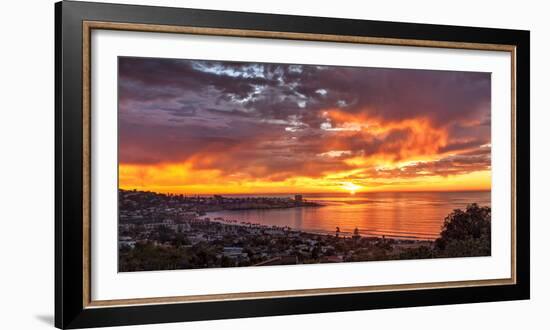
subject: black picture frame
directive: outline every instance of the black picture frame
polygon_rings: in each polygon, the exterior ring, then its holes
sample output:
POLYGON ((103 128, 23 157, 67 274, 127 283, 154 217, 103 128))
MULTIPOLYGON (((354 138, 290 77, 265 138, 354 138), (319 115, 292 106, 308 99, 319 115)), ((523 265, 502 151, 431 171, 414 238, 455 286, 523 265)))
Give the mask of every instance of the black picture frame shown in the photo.
POLYGON ((527 299, 530 295, 530 253, 529 249, 530 217, 530 183, 529 179, 530 153, 529 129, 530 105, 530 31, 372 21, 250 13, 159 7, 64 1, 55 4, 55 153, 55 325, 59 328, 77 328, 204 320, 345 311, 527 299), (194 302, 90 308, 85 306, 84 287, 83 225, 84 199, 83 138, 85 128, 83 124, 83 21, 94 21, 268 31, 414 40, 511 45, 516 48, 516 125, 515 202, 516 219, 516 283, 511 285, 490 285, 412 290, 338 294, 201 302, 194 302))

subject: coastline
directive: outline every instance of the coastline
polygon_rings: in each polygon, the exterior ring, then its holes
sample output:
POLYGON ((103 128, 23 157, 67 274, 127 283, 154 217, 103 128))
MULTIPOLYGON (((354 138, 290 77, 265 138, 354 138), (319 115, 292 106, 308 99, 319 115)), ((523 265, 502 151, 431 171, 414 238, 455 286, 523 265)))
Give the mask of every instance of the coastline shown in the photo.
MULTIPOLYGON (((473 256, 490 255, 490 240, 467 237, 449 243, 446 249, 438 239, 426 239, 405 231, 393 231, 401 236, 369 234, 368 230, 352 229, 358 222, 348 222, 346 227, 341 227, 335 221, 334 231, 320 230, 306 230, 285 225, 295 221, 284 221, 282 226, 248 221, 237 210, 258 211, 280 212, 284 218, 293 214, 303 214, 275 209, 321 207, 320 202, 308 202, 299 194, 295 198, 253 197, 194 196, 168 195, 147 192, 119 190, 119 237, 118 244, 120 272, 230 267, 281 265, 347 262, 423 259, 458 256, 473 256), (214 214, 220 210, 235 212, 236 218, 231 218, 214 214)), ((471 204, 466 211, 480 215, 490 221, 490 209, 471 204)), ((298 224, 315 226, 317 222, 303 223, 298 224)), ((414 217, 415 222, 423 220, 414 217)))
MULTIPOLYGON (((280 226, 257 223, 227 219, 218 216, 216 217, 211 217, 208 213, 200 218, 202 219, 226 225, 244 226, 242 227, 271 229, 273 228, 283 230, 287 230, 291 232, 297 232, 305 234, 334 236, 336 231, 331 231, 319 229, 317 230, 299 229, 288 226, 280 226)), ((437 238, 425 238, 414 236, 414 233, 403 233, 403 235, 389 234, 385 235, 375 234, 371 234, 369 230, 360 230, 360 234, 362 237, 375 238, 381 238, 390 239, 398 241, 418 241, 433 242, 437 238)), ((348 238, 353 236, 353 228, 348 231, 339 231, 339 238, 349 237, 348 238)))
MULTIPOLYGON (((434 241, 407 239, 399 239, 370 236, 306 232, 288 227, 269 226, 249 223, 239 223, 222 219, 212 219, 205 217, 179 222, 168 221, 146 225, 139 231, 148 238, 136 240, 129 236, 122 235, 119 240, 120 262, 118 271, 135 271, 254 266, 306 264, 410 259, 433 248, 434 241), (139 258, 141 253, 149 259, 132 267, 131 260, 139 258), (166 259, 162 266, 158 263, 166 259), (179 262, 171 263, 176 258, 179 262)), ((127 235, 128 227, 122 232, 127 235)))

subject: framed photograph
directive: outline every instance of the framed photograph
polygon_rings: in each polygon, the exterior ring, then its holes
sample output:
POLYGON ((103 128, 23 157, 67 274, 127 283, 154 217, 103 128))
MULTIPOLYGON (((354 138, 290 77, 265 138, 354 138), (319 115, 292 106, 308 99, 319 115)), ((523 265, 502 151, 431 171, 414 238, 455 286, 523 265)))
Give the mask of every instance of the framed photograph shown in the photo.
POLYGON ((325 312, 525 299, 529 297, 529 31, 278 15, 63 1, 56 4, 56 327, 75 328, 325 312))

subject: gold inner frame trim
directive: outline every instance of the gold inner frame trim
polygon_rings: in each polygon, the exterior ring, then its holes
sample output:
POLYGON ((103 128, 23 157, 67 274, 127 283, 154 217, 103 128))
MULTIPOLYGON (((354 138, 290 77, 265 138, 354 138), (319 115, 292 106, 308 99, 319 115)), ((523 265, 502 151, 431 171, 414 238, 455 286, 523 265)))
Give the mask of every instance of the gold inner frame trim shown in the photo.
POLYGON ((135 305, 164 304, 274 298, 376 292, 485 286, 508 285, 516 285, 516 105, 516 45, 511 45, 405 39, 302 33, 236 29, 127 23, 91 21, 83 21, 82 57, 83 107, 83 244, 83 308, 96 308, 135 305), (404 46, 494 51, 502 51, 511 53, 511 170, 511 277, 496 279, 386 285, 378 285, 294 290, 195 295, 107 300, 92 300, 91 292, 91 143, 91 34, 93 29, 141 32, 189 34, 197 35, 262 38, 296 40, 404 46))

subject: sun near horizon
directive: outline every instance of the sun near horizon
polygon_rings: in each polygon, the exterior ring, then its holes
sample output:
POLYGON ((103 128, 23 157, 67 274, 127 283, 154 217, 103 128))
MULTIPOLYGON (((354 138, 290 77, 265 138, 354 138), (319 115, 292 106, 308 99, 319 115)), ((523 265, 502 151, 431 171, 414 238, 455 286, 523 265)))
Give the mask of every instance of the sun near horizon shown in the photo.
POLYGON ((422 192, 491 191, 491 171, 479 171, 466 174, 444 177, 420 177, 403 180, 398 183, 390 181, 386 184, 377 182, 371 186, 364 184, 358 184, 351 182, 334 182, 329 178, 295 178, 278 182, 256 180, 240 182, 211 177, 211 181, 206 177, 192 173, 185 175, 171 172, 162 166, 160 168, 148 166, 119 165, 119 189, 132 190, 151 191, 159 193, 188 194, 284 194, 307 193, 346 193, 352 195, 359 193, 378 192, 422 192))

